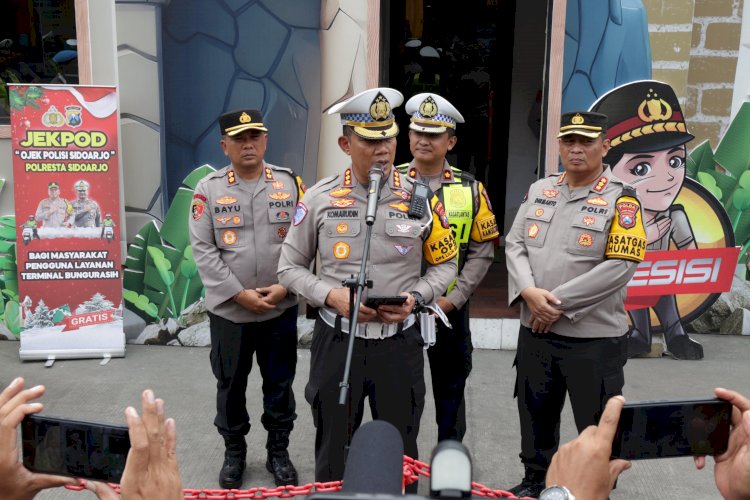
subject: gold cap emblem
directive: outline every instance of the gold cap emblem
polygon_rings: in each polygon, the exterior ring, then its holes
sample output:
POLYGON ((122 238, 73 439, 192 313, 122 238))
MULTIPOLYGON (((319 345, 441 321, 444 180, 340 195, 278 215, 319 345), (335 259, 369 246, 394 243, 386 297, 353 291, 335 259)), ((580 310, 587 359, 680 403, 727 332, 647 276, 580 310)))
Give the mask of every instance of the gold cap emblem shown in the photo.
POLYGON ((252 120, 250 116, 245 112, 244 112, 240 115, 239 119, 240 123, 250 123, 252 120))
POLYGON ((432 96, 428 96, 419 106, 419 114, 427 118, 431 118, 437 115, 438 111, 437 103, 435 101, 432 96))
POLYGON ((378 94, 373 101, 370 107, 370 115, 374 120, 378 121, 382 121, 386 119, 390 116, 391 112, 390 104, 382 93, 378 93, 378 94))
POLYGON ((576 114, 576 115, 572 117, 571 122, 572 124, 576 125, 580 125, 584 123, 584 118, 580 114, 576 114))
POLYGON ((671 107, 664 99, 658 98, 658 94, 651 89, 650 88, 645 100, 641 102, 638 108, 638 117, 644 122, 649 123, 658 120, 666 121, 672 117, 673 112, 671 107))

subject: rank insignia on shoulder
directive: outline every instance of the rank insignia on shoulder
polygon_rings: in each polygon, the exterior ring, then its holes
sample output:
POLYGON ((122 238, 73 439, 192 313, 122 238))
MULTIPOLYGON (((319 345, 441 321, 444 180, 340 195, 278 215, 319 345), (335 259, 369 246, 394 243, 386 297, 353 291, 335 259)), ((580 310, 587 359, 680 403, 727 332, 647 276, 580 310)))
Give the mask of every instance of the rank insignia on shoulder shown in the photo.
POLYGON ((224 205, 228 205, 238 202, 237 198, 227 195, 225 195, 215 200, 217 204, 224 205))
POLYGON ((265 167, 265 176, 267 180, 272 180, 274 179, 272 171, 269 167, 265 167))
POLYGON ((598 192, 602 192, 608 183, 608 181, 607 177, 601 177, 597 182, 593 189, 593 190, 598 192))

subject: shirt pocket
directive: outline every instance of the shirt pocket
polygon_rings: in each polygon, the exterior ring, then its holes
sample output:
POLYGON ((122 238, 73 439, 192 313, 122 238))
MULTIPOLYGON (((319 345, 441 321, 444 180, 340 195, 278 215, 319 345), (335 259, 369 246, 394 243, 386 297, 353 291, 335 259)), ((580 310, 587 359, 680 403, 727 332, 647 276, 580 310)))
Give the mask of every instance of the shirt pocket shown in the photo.
POLYGON ((325 220, 323 230, 326 237, 330 239, 339 238, 353 238, 359 235, 361 228, 361 224, 359 220, 325 220))
POLYGON ((243 212, 237 212, 235 213, 220 214, 214 216, 214 228, 216 244, 218 248, 225 249, 232 249, 240 247, 246 244, 242 235, 245 224, 243 212))
POLYGON ((295 201, 292 194, 284 191, 274 191, 269 193, 267 198, 269 223, 273 224, 284 223, 288 224, 291 222, 295 209, 296 202, 295 201))
POLYGON ((525 232, 524 236, 526 246, 543 248, 547 233, 556 209, 552 207, 539 205, 531 205, 528 209, 525 218, 525 232))
POLYGON ((608 218, 600 215, 584 214, 578 214, 573 221, 568 243, 568 253, 578 255, 599 258, 603 257, 608 234, 605 230, 608 222, 608 218))

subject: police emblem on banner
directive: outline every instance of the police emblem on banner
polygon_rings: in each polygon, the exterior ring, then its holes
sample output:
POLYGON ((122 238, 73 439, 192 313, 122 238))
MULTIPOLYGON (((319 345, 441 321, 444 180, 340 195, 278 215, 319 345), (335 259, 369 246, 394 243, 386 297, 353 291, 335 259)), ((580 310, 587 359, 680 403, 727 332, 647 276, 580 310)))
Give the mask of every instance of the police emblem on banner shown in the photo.
POLYGON ((66 122, 69 126, 74 128, 79 127, 82 123, 82 118, 81 114, 82 108, 79 106, 75 106, 71 105, 65 107, 65 114, 66 122))

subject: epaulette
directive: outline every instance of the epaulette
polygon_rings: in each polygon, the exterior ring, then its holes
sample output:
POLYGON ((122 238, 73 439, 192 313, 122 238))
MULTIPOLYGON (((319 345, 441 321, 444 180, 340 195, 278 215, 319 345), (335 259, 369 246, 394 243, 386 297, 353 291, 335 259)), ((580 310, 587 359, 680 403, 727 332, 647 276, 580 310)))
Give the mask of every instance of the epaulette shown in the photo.
POLYGON ((230 168, 230 164, 218 170, 216 170, 210 173, 201 179, 202 182, 204 182, 211 179, 225 177, 230 168))
POLYGON ((316 186, 323 186, 331 183, 334 181, 338 181, 341 175, 337 173, 319 180, 315 185, 316 186))
POLYGON ((620 196, 629 196, 635 198, 636 198, 636 189, 630 185, 628 184, 623 184, 622 190, 620 196))
POLYGON ((291 169, 286 167, 277 166, 269 163, 266 163, 267 166, 274 170, 286 172, 294 177, 296 177, 296 173, 291 169))
POLYGON ((476 179, 474 175, 469 172, 465 171, 453 166, 451 166, 454 176, 458 178, 463 181, 467 181, 469 183, 473 183, 476 179))

